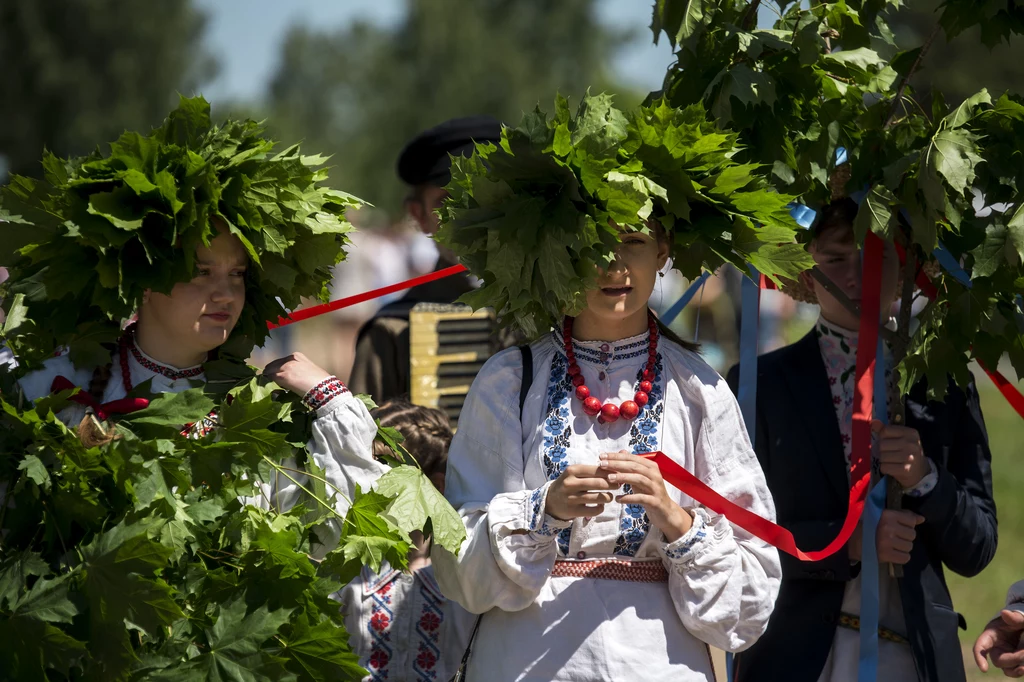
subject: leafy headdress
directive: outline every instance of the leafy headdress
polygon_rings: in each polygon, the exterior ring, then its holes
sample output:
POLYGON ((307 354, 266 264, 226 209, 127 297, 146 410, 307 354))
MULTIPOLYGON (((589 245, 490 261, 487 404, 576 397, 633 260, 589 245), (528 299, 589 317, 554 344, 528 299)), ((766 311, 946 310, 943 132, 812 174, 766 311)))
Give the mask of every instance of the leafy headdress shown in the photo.
POLYGON ((699 104, 679 110, 660 100, 626 113, 614 107, 608 95, 586 96, 573 116, 565 99, 558 97, 553 118, 538 110, 525 116, 518 128, 505 128, 499 145, 479 145, 474 157, 453 159, 450 195, 437 239, 453 250, 484 285, 460 299, 475 308, 493 306, 502 323, 516 326, 531 337, 544 332, 565 315, 576 315, 586 307, 586 291, 596 285, 597 267, 608 267, 620 242, 619 226, 647 232, 656 220, 673 236, 672 264, 689 278, 730 261, 746 273, 750 264, 777 282, 780 276, 791 278, 814 263, 795 238, 798 228, 787 209, 792 197, 770 191, 756 165, 735 163, 736 135, 716 128, 699 104))
POLYGON ((298 304, 302 297, 326 298, 331 266, 343 259, 349 225, 343 212, 361 203, 353 197, 321 186, 323 158, 301 156, 296 145, 271 156, 273 142, 263 137, 261 126, 253 121, 228 121, 219 127, 211 124, 209 104, 203 98, 182 98, 179 107, 148 135, 126 131, 105 156, 98 151, 85 158, 64 160, 48 153, 43 158, 44 181, 14 176, 0 194, 0 262, 10 269, 10 278, 0 290, 8 316, 1 335, 28 369, 65 346, 76 365, 98 365, 109 361, 108 345, 120 335, 122 322, 136 311, 146 289, 168 294, 176 283, 191 279, 196 248, 207 244, 222 224, 243 243, 251 261, 246 280, 246 306, 224 351, 242 359, 267 336, 266 322, 298 304))

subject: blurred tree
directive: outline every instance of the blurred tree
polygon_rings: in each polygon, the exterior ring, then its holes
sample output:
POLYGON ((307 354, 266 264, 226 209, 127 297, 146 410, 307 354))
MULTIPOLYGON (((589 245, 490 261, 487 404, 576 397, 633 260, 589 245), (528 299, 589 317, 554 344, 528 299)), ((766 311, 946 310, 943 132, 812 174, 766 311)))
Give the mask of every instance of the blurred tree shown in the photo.
POLYGON ((125 129, 145 129, 160 122, 170 107, 177 103, 177 92, 190 95, 196 86, 212 77, 216 67, 211 57, 199 47, 206 19, 189 0, 149 0, 140 3, 115 0, 0 0, 0 138, 0 155, 8 172, 34 176, 42 174, 39 163, 44 146, 63 156, 89 153, 98 140, 114 139, 125 129))
MULTIPOLYGON (((1010 89, 1019 88, 1024 79, 1024 35, 1010 35, 1008 39, 998 40, 981 33, 981 27, 973 26, 959 39, 949 42, 942 30, 938 32, 911 84, 918 94, 917 100, 928 107, 932 86, 940 89, 949 104, 956 105, 985 86, 995 97, 1010 89)), ((906 45, 922 45, 937 26, 942 0, 913 0, 894 16, 891 26, 900 43, 906 45)))
POLYGON ((409 0, 407 15, 392 28, 358 23, 330 34, 293 27, 285 41, 279 66, 268 92, 268 111, 275 134, 292 142, 304 138, 307 150, 333 155, 332 183, 393 212, 399 206, 403 190, 394 172, 396 157, 406 141, 421 130, 452 117, 485 113, 516 125, 523 113, 540 103, 549 110, 556 90, 578 99, 590 86, 596 91, 609 88, 607 64, 617 48, 629 39, 630 34, 605 28, 597 19, 596 0, 409 0))

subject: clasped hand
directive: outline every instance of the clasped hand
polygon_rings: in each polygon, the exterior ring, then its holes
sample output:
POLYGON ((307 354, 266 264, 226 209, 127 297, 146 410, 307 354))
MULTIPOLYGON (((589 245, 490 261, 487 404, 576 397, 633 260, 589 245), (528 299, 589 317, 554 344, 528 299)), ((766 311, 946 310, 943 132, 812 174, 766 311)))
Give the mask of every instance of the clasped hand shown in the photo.
POLYGON ((661 530, 670 543, 689 531, 693 520, 693 516, 670 498, 658 466, 651 460, 622 451, 602 454, 598 465, 570 465, 549 487, 544 511, 561 521, 581 517, 587 518, 599 515, 607 504, 616 501, 622 504, 642 504, 651 523, 661 530), (630 493, 616 496, 612 493, 627 483, 631 488, 630 493))
MULTIPOLYGON (((909 511, 888 509, 882 511, 876 531, 876 548, 878 562, 903 565, 909 562, 913 545, 916 538, 916 527, 925 521, 924 517, 909 511)), ((850 558, 856 561, 862 561, 862 526, 858 525, 848 544, 848 551, 850 558)))
POLYGON ((913 428, 891 425, 885 425, 875 419, 872 423, 872 430, 879 438, 879 458, 881 473, 893 477, 904 489, 914 487, 930 472, 931 468, 924 453, 919 433, 913 428))

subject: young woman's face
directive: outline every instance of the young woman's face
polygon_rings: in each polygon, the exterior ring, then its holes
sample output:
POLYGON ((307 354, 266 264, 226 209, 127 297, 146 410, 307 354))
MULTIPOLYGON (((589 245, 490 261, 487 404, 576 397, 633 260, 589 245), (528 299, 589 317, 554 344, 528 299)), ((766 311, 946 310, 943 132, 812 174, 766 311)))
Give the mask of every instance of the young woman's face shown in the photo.
POLYGON ((201 246, 196 251, 195 275, 191 281, 176 284, 170 295, 148 292, 140 311, 140 325, 145 317, 145 323, 169 345, 173 344, 183 354, 204 354, 216 348, 225 342, 238 321, 245 302, 245 274, 248 262, 246 251, 236 236, 221 231, 210 243, 209 248, 201 246))
POLYGON ((667 239, 635 232, 623 232, 620 245, 616 252, 614 260, 606 270, 599 270, 598 288, 587 292, 588 313, 608 322, 620 321, 645 310, 654 288, 658 272, 666 265, 670 247, 667 239))
MULTIPOLYGON (((810 250, 817 266, 825 276, 842 289, 853 302, 859 304, 861 300, 862 271, 861 252, 854 239, 852 227, 833 227, 825 230, 813 243, 810 250)), ((812 286, 819 303, 822 315, 825 319, 853 331, 859 328, 859 319, 817 281, 805 272, 806 282, 812 286)), ((899 274, 899 266, 894 247, 886 242, 883 259, 883 270, 881 288, 881 310, 883 319, 887 317, 890 306, 895 299, 899 274)))

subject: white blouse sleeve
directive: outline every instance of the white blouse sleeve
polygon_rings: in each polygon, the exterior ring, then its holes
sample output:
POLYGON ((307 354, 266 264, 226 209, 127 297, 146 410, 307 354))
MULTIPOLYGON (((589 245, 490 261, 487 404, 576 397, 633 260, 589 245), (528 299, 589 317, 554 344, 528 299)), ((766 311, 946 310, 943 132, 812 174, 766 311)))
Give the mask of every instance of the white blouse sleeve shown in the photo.
MULTIPOLYGON (((327 497, 336 496, 334 508, 341 518, 331 515, 318 530, 318 538, 321 544, 314 553, 315 558, 320 558, 336 546, 340 538, 342 519, 347 512, 358 485, 365 493, 389 468, 372 457, 372 443, 376 434, 376 425, 362 401, 357 398, 336 377, 330 377, 304 396, 303 401, 316 412, 312 430, 312 437, 306 448, 315 465, 322 470, 327 481, 327 497)), ((301 500, 303 492, 299 485, 277 472, 271 483, 261 485, 263 495, 251 501, 265 509, 268 503, 282 511, 291 508, 301 500)), ((308 488, 308 476, 289 471, 290 476, 303 486, 308 488)), ((295 468, 294 462, 285 462, 284 466, 295 468)))
POLYGON ((557 552, 556 537, 558 531, 571 525, 571 521, 560 521, 544 513, 548 483, 535 490, 527 489, 524 478, 523 435, 519 415, 519 388, 522 382, 522 361, 519 349, 510 348, 492 357, 484 366, 471 387, 460 415, 459 427, 449 450, 446 480, 446 498, 460 513, 468 534, 457 557, 435 543, 431 553, 436 578, 443 593, 472 613, 483 613, 493 608, 516 612, 527 607, 535 600, 551 573, 557 552))
MULTIPOLYGON (((766 629, 781 583, 781 568, 778 550, 732 524, 723 516, 698 508, 691 528, 684 536, 659 548, 670 575, 669 588, 677 612, 686 628, 702 641, 729 652, 739 652, 753 645, 766 629)), ((735 399, 724 381, 716 373, 717 383, 702 382, 700 398, 703 402, 703 416, 694 425, 695 475, 724 497, 771 521, 775 520, 774 504, 762 471, 751 446, 735 399)))

